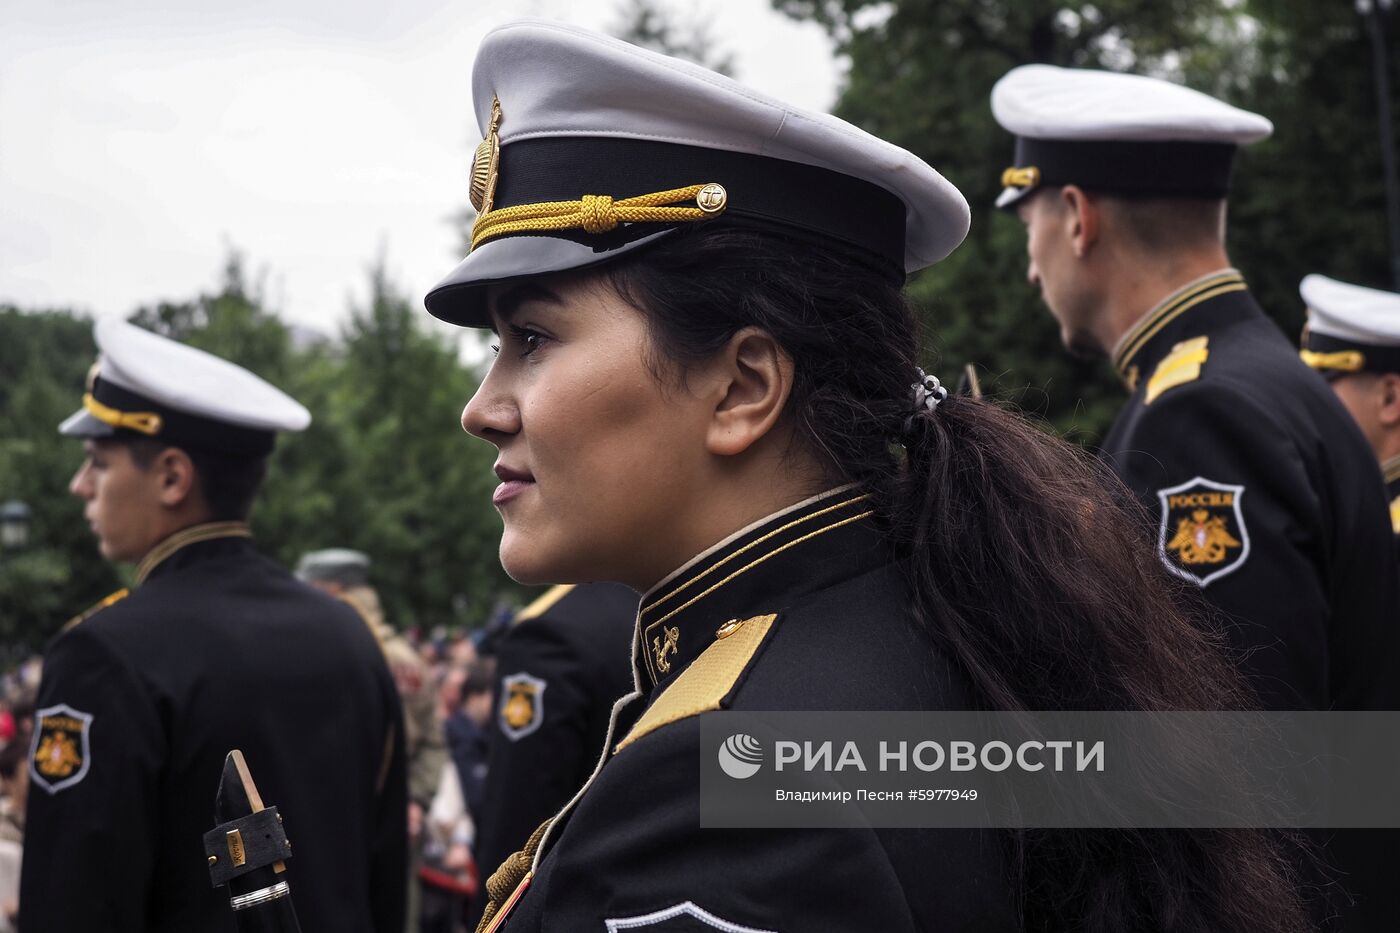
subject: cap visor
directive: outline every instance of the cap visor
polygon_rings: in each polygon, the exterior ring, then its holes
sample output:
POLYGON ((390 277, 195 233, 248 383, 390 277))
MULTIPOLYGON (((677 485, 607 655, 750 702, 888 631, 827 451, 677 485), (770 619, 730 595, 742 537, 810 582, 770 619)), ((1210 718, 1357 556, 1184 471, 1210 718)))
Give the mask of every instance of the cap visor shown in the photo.
POLYGON ((445 278, 430 290, 424 300, 426 309, 434 316, 449 323, 471 327, 491 327, 491 322, 485 300, 485 286, 523 278, 579 270, 611 261, 676 229, 669 227, 605 250, 563 238, 546 236, 510 236, 488 241, 475 249, 445 278))
POLYGON ((115 429, 111 426, 93 416, 85 409, 80 409, 64 420, 59 426, 59 433, 66 436, 92 438, 109 437, 115 434, 115 429))
POLYGON ((1032 188, 1006 187, 1000 194, 995 201, 995 207, 999 209, 1006 209, 1013 206, 1034 191, 1039 189, 1032 188))

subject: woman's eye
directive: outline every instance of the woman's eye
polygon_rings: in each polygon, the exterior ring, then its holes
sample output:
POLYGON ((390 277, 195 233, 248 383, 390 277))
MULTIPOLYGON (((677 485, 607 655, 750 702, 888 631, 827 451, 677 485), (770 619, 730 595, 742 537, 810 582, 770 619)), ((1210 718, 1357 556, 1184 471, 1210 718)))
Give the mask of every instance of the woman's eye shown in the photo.
POLYGON ((523 348, 520 356, 528 357, 541 347, 548 338, 544 334, 529 328, 512 326, 511 331, 513 340, 523 348))

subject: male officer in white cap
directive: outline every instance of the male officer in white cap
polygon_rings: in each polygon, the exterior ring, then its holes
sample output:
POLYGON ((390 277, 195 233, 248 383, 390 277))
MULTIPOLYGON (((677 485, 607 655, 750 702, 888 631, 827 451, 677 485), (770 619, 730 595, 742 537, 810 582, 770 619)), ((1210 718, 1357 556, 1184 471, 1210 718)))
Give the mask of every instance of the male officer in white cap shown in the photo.
MULTIPOLYGON (((1240 273, 1230 266, 1224 243, 1226 200, 1237 149, 1271 134, 1270 121, 1179 85, 1139 76, 1031 65, 1009 71, 993 89, 992 106, 997 122, 1016 136, 1015 164, 1005 171, 998 206, 1016 211, 1028 230, 1029 277, 1059 324, 1064 345, 1076 355, 1109 356, 1131 395, 1102 446, 1106 460, 1149 509, 1157 526, 1157 549, 1168 570, 1196 586, 1223 615, 1226 634, 1265 709, 1398 709, 1395 670, 1400 654, 1400 605, 1381 480, 1367 445, 1324 384, 1299 361, 1293 346, 1254 302, 1240 273)), ((1376 891, 1394 890, 1395 877, 1378 884, 1357 879, 1380 864, 1371 854, 1341 856, 1352 876, 1345 883, 1359 896, 1361 913, 1348 911, 1346 929, 1368 929, 1363 913, 1380 906, 1376 891)))
POLYGON ((1383 560, 1382 487, 1362 438, 1340 414, 1339 405, 1252 299, 1242 276, 1230 266, 1224 245, 1225 202, 1236 149, 1271 133, 1268 120, 1170 82, 1145 77, 1033 65, 1015 69, 998 82, 991 97, 995 116, 1016 138, 1016 165, 1006 171, 999 206, 1014 207, 1027 226, 1030 282, 1041 290, 1071 352, 1109 356, 1132 394, 1103 444, 1103 454, 1158 520, 1158 550, 1169 571, 1201 587, 1207 599, 1230 615, 1229 635, 1265 706, 1277 709, 1388 708, 1394 697, 1392 669, 1400 654, 1394 569, 1383 560))
POLYGON ((1342 282, 1315 273, 1302 279, 1299 290, 1309 313, 1302 340, 1301 359, 1323 375, 1362 431, 1380 463, 1390 499, 1389 515, 1393 531, 1400 546, 1400 294, 1342 282))
POLYGON ((302 584, 254 549, 247 520, 278 431, 304 429, 311 417, 297 402, 240 366, 107 317, 94 328, 100 355, 79 411, 62 424, 61 433, 83 439, 87 457, 71 482, 105 557, 137 564, 134 588, 114 594, 67 626, 48 646, 34 729, 21 902, 23 928, 36 931, 215 931, 235 928, 226 895, 211 887, 202 839, 213 824, 213 802, 227 752, 242 749, 265 796, 277 803, 297 853, 285 870, 306 932, 401 931, 405 877, 402 717, 394 685, 374 638, 349 607, 302 584))

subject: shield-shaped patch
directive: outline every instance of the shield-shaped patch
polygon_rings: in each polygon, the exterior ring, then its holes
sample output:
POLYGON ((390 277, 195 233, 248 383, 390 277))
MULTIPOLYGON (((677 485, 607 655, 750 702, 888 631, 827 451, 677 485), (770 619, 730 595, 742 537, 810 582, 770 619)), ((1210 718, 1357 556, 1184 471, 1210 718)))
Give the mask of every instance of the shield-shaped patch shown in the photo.
POLYGON ((512 741, 518 740, 536 731, 542 723, 543 715, 542 697, 547 685, 546 681, 522 672, 503 677, 498 715, 499 725, 503 734, 512 741))
POLYGON ((723 933, 773 933, 727 921, 699 907, 690 900, 668 908, 644 915, 624 918, 605 918, 607 933, 620 933, 631 930, 642 930, 669 933, 712 933, 716 931, 723 933))
POLYGON ((1242 507, 1245 486, 1220 483, 1199 476, 1178 486, 1159 490, 1157 494, 1161 505, 1159 553, 1166 567, 1174 573, 1203 587, 1242 567, 1250 553, 1250 541, 1242 507))
POLYGON ((36 723, 30 759, 30 773, 33 782, 52 795, 83 780, 90 768, 90 730, 94 717, 90 714, 76 710, 65 703, 38 710, 35 715, 36 723))

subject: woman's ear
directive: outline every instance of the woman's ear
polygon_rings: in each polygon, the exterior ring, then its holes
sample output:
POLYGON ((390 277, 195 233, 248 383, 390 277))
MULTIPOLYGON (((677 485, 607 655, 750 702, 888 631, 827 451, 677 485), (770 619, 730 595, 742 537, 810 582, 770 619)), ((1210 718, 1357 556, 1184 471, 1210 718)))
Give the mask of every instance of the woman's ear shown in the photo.
POLYGON ((170 508, 178 508, 191 498, 194 493, 197 482, 197 474, 192 461, 186 452, 178 448, 170 447, 162 451, 156 458, 151 468, 151 472, 158 484, 158 496, 161 504, 170 508))
POLYGON ((769 333, 757 327, 747 327, 735 333, 713 359, 710 376, 715 379, 717 403, 711 417, 706 440, 709 453, 721 456, 734 456, 744 452, 770 432, 781 416, 792 390, 794 369, 792 359, 769 333))

